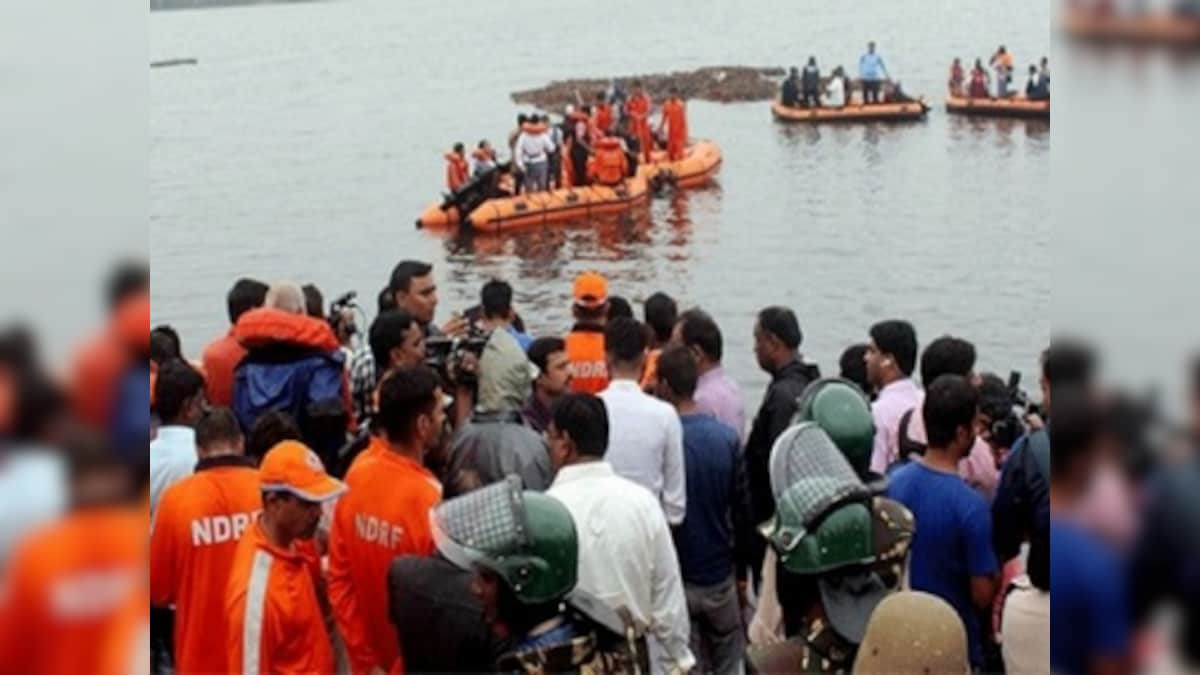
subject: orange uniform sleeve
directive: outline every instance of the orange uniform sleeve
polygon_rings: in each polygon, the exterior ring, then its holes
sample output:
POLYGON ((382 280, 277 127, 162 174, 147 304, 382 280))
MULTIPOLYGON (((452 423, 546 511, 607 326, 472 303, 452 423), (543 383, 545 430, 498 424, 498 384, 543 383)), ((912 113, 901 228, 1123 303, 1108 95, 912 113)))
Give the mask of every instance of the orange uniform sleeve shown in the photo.
POLYGON ((31 652, 27 647, 41 628, 42 613, 37 609, 36 589, 40 583, 36 576, 37 564, 25 555, 12 559, 0 583, 0 673, 30 673, 32 665, 29 659, 31 652))
POLYGON ((176 535, 174 526, 175 510, 174 490, 168 489, 161 500, 155 514, 155 520, 150 542, 150 582, 151 604, 157 606, 167 606, 175 601, 175 592, 178 575, 178 563, 176 535))
POLYGON ((370 644, 359 606, 351 571, 353 524, 349 507, 343 497, 337 504, 330 533, 327 579, 327 589, 333 615, 350 659, 352 672, 366 672, 376 666, 383 667, 370 644))

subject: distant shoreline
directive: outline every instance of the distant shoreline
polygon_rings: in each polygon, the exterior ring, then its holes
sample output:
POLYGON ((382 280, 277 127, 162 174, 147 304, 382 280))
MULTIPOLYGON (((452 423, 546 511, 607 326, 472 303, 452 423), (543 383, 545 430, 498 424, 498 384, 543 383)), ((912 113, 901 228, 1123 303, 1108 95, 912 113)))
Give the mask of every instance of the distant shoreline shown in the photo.
POLYGON ((223 8, 232 7, 277 4, 292 4, 316 2, 321 0, 150 0, 150 11, 170 11, 196 9, 223 8))

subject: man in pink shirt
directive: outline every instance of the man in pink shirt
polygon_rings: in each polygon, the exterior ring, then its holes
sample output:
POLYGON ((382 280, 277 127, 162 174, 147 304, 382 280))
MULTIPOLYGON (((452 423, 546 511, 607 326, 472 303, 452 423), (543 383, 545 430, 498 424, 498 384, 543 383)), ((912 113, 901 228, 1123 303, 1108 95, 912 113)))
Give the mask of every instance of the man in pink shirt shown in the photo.
POLYGON ((886 473, 887 468, 901 459, 899 447, 898 432, 901 417, 920 403, 920 391, 911 378, 917 359, 917 339, 915 330, 909 322, 901 320, 888 320, 876 324, 869 330, 870 340, 864 356, 868 380, 879 393, 871 407, 876 431, 870 467, 872 471, 881 475, 886 473))
MULTIPOLYGON (((947 374, 963 376, 971 380, 973 385, 978 388, 978 379, 973 372, 977 354, 972 343, 956 337, 943 336, 930 343, 921 355, 920 371, 922 383, 928 388, 937 378, 947 374)), ((990 502, 999 480, 999 472, 994 454, 989 444, 980 436, 976 436, 969 453, 958 462, 958 473, 963 480, 990 502)), ((924 392, 918 392, 919 401, 910 418, 906 431, 907 439, 918 446, 926 446, 927 440, 923 416, 924 392)))

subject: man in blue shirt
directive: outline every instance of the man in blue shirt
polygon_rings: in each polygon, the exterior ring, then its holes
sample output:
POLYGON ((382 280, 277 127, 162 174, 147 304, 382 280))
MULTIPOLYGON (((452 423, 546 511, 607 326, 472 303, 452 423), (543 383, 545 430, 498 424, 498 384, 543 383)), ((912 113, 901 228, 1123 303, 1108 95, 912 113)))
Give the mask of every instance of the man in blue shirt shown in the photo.
POLYGON ((516 328, 514 324, 516 316, 512 306, 513 289, 508 283, 500 280, 491 280, 484 285, 481 292, 481 304, 484 324, 490 329, 503 329, 512 335, 523 351, 527 352, 533 341, 532 337, 516 328))
POLYGON ((879 103, 882 82, 889 78, 888 72, 881 56, 876 53, 876 46, 873 41, 868 43, 867 52, 860 57, 859 64, 859 73, 863 90, 863 103, 879 103))
POLYGON ((942 375, 927 387, 922 413, 926 428, 928 446, 925 456, 894 472, 886 495, 902 503, 913 513, 916 523, 910 566, 911 589, 928 592, 943 598, 956 610, 967 630, 971 665, 977 669, 984 665, 985 616, 996 594, 997 563, 992 549, 990 512, 986 501, 962 480, 957 473, 958 462, 969 453, 975 439, 974 425, 978 412, 978 394, 967 379, 958 375, 942 375))
POLYGON ((1130 636, 1125 568, 1121 560, 1101 539, 1071 518, 1078 501, 1085 494, 1096 463, 1100 416, 1087 389, 1078 386, 1065 388, 1055 386, 1053 424, 1051 428, 1050 553, 1050 582, 1052 586, 1053 610, 1050 620, 1050 667, 1054 672, 1069 675, 1127 673, 1130 636))
POLYGON ((689 349, 682 346, 672 346, 663 351, 657 363, 657 395, 675 406, 681 418, 686 476, 686 513, 683 523, 673 530, 691 622, 691 650, 698 658, 711 660, 701 670, 719 673, 742 673, 745 647, 740 610, 744 603, 748 567, 752 554, 750 543, 752 533, 748 492, 737 433, 714 417, 698 413, 694 395, 698 379, 697 365, 689 349))

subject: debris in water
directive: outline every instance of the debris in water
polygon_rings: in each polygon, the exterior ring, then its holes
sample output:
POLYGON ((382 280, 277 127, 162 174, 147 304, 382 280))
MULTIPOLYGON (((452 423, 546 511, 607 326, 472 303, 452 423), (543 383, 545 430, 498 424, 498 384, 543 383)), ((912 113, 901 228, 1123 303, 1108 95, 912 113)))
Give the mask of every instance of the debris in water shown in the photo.
POLYGON ((195 58, 176 58, 174 59, 170 59, 151 62, 149 67, 154 68, 187 65, 194 65, 198 64, 198 60, 195 58))
MULTIPOLYGON (((723 102, 736 102, 770 100, 777 95, 779 83, 787 72, 781 67, 714 66, 697 69, 693 71, 620 76, 615 79, 621 83, 627 93, 631 93, 633 80, 641 80, 653 100, 665 99, 672 87, 678 88, 684 98, 723 102)), ((546 110, 561 110, 566 104, 593 103, 598 92, 610 90, 614 78, 598 79, 593 78, 556 81, 540 88, 514 92, 510 95, 515 103, 530 104, 546 110)))

